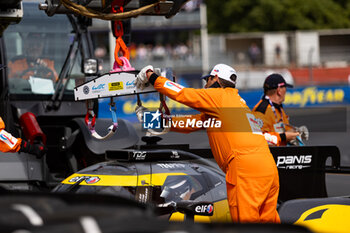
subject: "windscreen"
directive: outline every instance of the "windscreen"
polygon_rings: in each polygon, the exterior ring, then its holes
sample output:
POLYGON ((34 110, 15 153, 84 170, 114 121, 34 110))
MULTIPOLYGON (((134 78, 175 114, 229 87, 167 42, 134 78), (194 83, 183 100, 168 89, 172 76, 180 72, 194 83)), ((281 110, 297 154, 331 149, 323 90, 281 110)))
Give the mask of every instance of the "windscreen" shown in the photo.
MULTIPOLYGON (((5 31, 4 36, 7 55, 7 64, 9 85, 11 94, 33 94, 38 95, 53 94, 58 78, 60 72, 62 68, 74 36, 72 27, 66 15, 56 15, 52 17, 48 17, 45 12, 38 9, 38 3, 23 3, 23 18, 19 24, 12 25, 5 31)), ((75 77, 83 77, 78 64, 80 59, 78 58, 74 67, 75 77)), ((66 89, 74 90, 75 80, 73 79, 67 83, 66 89)))

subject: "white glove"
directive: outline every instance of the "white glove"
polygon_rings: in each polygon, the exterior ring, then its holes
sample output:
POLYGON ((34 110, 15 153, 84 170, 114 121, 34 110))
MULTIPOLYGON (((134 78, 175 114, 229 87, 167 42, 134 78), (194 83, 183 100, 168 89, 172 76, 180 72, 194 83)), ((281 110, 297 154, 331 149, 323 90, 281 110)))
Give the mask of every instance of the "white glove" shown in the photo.
POLYGON ((303 140, 307 141, 309 138, 309 132, 306 126, 303 125, 303 126, 298 127, 297 130, 300 134, 300 136, 302 139, 303 140))
POLYGON ((153 66, 149 65, 145 67, 141 69, 141 70, 137 76, 136 79, 136 87, 142 90, 146 87, 146 85, 149 81, 146 73, 149 71, 152 71, 153 73, 153 66))

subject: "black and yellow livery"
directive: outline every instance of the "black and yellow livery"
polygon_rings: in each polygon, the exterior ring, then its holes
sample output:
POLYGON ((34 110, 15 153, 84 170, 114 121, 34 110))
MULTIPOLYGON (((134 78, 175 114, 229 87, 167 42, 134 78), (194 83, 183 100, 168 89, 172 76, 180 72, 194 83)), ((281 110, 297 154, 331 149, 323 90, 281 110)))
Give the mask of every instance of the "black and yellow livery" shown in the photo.
MULTIPOLYGON (((54 189, 58 192, 89 193, 100 194, 108 194, 125 197, 144 203, 151 203, 157 206, 164 207, 173 202, 188 200, 196 202, 208 202, 213 203, 213 216, 203 216, 195 215, 195 221, 206 222, 231 222, 226 197, 225 176, 215 163, 211 162, 196 155, 201 153, 195 151, 191 153, 185 151, 166 149, 150 149, 148 150, 130 150, 110 151, 106 152, 107 161, 90 166, 70 176, 54 189)), ((279 199, 282 203, 278 209, 282 223, 292 224, 304 226, 315 232, 347 232, 350 226, 345 219, 349 216, 350 202, 348 197, 328 198, 326 190, 325 177, 325 164, 328 157, 332 158, 334 169, 340 170, 340 155, 338 149, 330 146, 316 147, 277 147, 270 149, 278 165, 281 186, 279 199), (310 156, 311 161, 304 164, 302 159, 306 155, 310 156)), ((184 214, 177 212, 162 213, 170 219, 168 220, 180 221, 184 219, 184 214)), ((209 207, 204 211, 211 211, 209 207)))
MULTIPOLYGON (((63 180, 61 184, 54 189, 54 192, 90 193, 116 195, 132 199, 142 203, 149 203, 153 204, 157 207, 165 207, 174 203, 183 201, 204 202, 212 203, 213 205, 204 206, 201 211, 205 211, 212 214, 212 216, 205 216, 195 215, 193 220, 201 222, 227 222, 231 221, 226 196, 226 192, 225 175, 218 168, 215 164, 205 160, 191 153, 177 150, 150 150, 146 151, 134 150, 122 150, 107 153, 107 161, 95 164, 76 173, 63 180)), ((180 221, 184 220, 184 214, 177 212, 168 213, 170 221, 180 221)))
POLYGON ((279 209, 279 213, 281 217, 282 223, 293 224, 303 226, 307 228, 313 232, 322 233, 345 233, 350 231, 350 223, 348 219, 350 218, 350 199, 347 195, 342 197, 316 198, 291 200, 284 203, 279 209))

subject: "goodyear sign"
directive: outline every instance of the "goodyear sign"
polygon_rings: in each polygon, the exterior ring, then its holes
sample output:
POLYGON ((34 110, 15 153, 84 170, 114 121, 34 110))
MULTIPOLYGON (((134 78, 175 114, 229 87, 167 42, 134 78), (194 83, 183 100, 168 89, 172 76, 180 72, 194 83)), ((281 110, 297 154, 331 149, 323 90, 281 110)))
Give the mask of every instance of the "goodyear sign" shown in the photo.
POLYGON ((285 104, 286 106, 301 107, 317 105, 342 104, 350 104, 349 97, 350 91, 349 87, 337 88, 336 87, 330 88, 326 88, 308 87, 306 88, 293 91, 287 92, 284 105, 285 104))
MULTIPOLYGON (((311 86, 313 87, 298 88, 288 89, 286 94, 284 103, 283 103, 286 108, 291 107, 302 107, 318 107, 336 105, 346 105, 350 104, 350 86, 328 87, 321 87, 311 86)), ((263 93, 262 91, 244 91, 239 93, 246 101, 249 107, 253 108, 260 98, 262 97, 263 93)))
MULTIPOLYGON (((350 104, 350 86, 322 87, 311 86, 311 87, 287 89, 284 105, 286 108, 291 107, 318 107, 336 105, 346 105, 350 104)), ((136 96, 131 96, 127 97, 118 97, 114 99, 117 105, 117 113, 118 117, 134 122, 137 122, 135 111, 136 105, 136 96)), ((262 90, 257 90, 253 91, 240 91, 239 93, 244 100, 246 101, 248 106, 252 109, 262 96, 263 94, 262 90)), ((199 113, 192 109, 168 98, 167 100, 167 104, 172 114, 194 114, 199 113)), ((153 94, 141 95, 143 105, 151 110, 156 110, 159 106, 159 96, 155 93, 151 93, 153 94)), ((99 118, 111 118, 111 114, 109 110, 109 98, 99 100, 99 118)), ((112 87, 119 86, 117 85, 112 87)))

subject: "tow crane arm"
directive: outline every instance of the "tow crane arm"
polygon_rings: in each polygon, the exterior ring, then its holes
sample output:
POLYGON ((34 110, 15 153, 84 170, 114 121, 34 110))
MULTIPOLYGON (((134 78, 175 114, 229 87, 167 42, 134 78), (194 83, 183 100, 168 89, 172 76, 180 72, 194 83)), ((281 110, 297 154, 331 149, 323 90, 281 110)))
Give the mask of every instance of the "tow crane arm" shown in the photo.
MULTIPOLYGON (((136 76, 138 72, 129 64, 129 54, 128 49, 122 38, 124 34, 122 20, 124 20, 141 15, 151 15, 164 16, 167 18, 173 17, 188 0, 47 0, 39 5, 39 9, 44 10, 50 16, 57 14, 72 14, 82 15, 89 18, 97 18, 112 21, 112 25, 113 33, 116 38, 115 62, 112 70, 108 73, 91 80, 75 88, 74 92, 76 101, 85 100, 87 107, 87 113, 85 119, 86 124, 94 138, 99 139, 105 139, 113 135, 116 131, 118 125, 116 114, 116 108, 112 97, 128 95, 137 95, 138 110, 143 109, 139 94, 155 92, 154 88, 150 86, 142 90, 137 89, 135 85, 136 76), (95 129, 96 116, 93 111, 93 103, 92 99, 107 98, 111 100, 110 105, 110 109, 112 116, 112 124, 109 128, 109 133, 104 136, 98 135, 95 129), (123 56, 119 57, 121 51, 123 56)), ((165 109, 165 114, 170 115, 164 96, 160 96, 160 110, 165 109)), ((148 136, 165 134, 167 130, 160 132, 152 130, 148 130, 148 136)), ((143 111, 137 111, 138 119, 142 122, 143 111)), ((173 79, 172 76, 167 78, 173 79)))
POLYGON ((69 14, 74 13, 85 16, 91 18, 98 18, 106 20, 117 20, 128 19, 142 15, 148 15, 165 16, 166 18, 170 18, 178 13, 180 9, 188 0, 124 0, 124 11, 117 14, 111 13, 111 6, 115 0, 45 0, 45 3, 40 3, 39 8, 45 11, 49 17, 55 14, 69 14))

